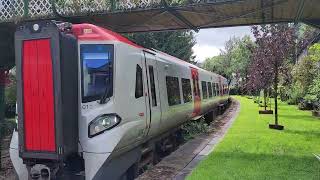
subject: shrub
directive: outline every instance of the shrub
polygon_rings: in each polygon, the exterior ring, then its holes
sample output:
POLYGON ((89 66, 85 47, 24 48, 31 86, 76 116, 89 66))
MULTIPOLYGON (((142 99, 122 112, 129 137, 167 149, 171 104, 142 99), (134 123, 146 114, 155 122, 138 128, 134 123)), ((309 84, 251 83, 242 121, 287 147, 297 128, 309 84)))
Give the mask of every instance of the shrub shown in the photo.
POLYGON ((14 128, 15 129, 17 127, 17 123, 16 125, 15 119, 9 119, 7 120, 6 120, 1 124, 0 125, 1 132, 0 137, 4 137, 9 135, 12 134, 14 128))
POLYGON ((305 100, 302 100, 302 101, 298 103, 298 108, 301 110, 312 110, 313 108, 313 104, 312 103, 305 100))
POLYGON ((299 83, 295 83, 289 90, 289 98, 287 102, 289 103, 287 104, 295 105, 299 103, 303 98, 305 94, 305 93, 301 87, 299 83))
POLYGON ((190 121, 182 126, 182 134, 185 140, 188 140, 193 138, 197 135, 206 132, 208 132, 208 126, 203 118, 201 120, 195 121, 190 121))

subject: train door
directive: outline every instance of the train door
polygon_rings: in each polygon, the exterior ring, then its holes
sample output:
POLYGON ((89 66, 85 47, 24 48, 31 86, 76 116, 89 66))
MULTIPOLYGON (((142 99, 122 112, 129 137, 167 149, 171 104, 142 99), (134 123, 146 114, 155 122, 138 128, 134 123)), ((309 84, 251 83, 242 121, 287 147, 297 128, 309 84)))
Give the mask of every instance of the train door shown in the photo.
POLYGON ((161 109, 160 96, 158 79, 158 75, 157 64, 155 55, 152 54, 147 52, 144 52, 145 58, 145 63, 146 77, 148 88, 147 87, 148 101, 147 106, 148 106, 147 110, 149 110, 149 129, 148 134, 151 135, 157 131, 160 125, 161 115, 161 109))
POLYGON ((199 86, 199 74, 197 69, 191 67, 192 82, 193 86, 194 103, 194 110, 192 116, 193 117, 194 117, 200 114, 201 108, 201 102, 199 86))

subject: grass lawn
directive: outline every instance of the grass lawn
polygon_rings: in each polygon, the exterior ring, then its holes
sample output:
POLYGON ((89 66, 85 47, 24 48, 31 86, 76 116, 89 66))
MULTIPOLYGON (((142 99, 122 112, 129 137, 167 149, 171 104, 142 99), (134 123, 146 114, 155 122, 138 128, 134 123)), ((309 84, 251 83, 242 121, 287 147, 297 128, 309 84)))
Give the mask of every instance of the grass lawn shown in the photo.
POLYGON ((285 103, 279 102, 279 120, 280 124, 285 126, 285 131, 272 130, 268 128, 268 124, 274 121, 273 115, 258 115, 258 104, 254 104, 252 99, 248 99, 244 97, 235 97, 241 102, 241 109, 239 115, 225 137, 218 145, 214 151, 205 160, 201 162, 186 180, 217 179, 252 179, 256 180, 265 179, 291 179, 298 179, 303 180, 307 179, 320 180, 320 163, 313 154, 320 154, 320 119, 312 117, 310 111, 298 111, 296 106, 290 106, 285 103))

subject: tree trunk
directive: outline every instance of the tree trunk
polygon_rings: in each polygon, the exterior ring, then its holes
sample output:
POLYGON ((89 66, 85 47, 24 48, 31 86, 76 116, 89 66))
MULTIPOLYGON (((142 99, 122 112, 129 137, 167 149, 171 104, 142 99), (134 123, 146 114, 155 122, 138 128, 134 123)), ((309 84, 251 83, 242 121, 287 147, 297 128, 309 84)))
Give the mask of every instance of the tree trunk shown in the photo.
POLYGON ((265 112, 267 110, 266 97, 266 89, 263 90, 264 92, 263 91, 264 95, 264 106, 265 112))
POLYGON ((4 128, 3 130, 4 125, 5 111, 5 79, 5 72, 2 70, 0 70, 0 170, 2 169, 1 154, 2 146, 2 141, 4 133, 4 128))
POLYGON ((275 71, 274 86, 274 92, 275 108, 275 125, 278 125, 278 103, 277 99, 278 95, 277 89, 278 91, 278 65, 276 60, 275 67, 275 71))

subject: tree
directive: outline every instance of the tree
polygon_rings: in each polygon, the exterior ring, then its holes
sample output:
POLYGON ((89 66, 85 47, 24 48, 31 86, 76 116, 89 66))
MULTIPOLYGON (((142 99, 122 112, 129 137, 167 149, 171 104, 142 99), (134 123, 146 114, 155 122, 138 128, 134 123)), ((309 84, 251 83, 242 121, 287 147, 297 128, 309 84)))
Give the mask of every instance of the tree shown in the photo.
POLYGON ((307 94, 304 98, 307 100, 311 101, 313 104, 313 109, 317 111, 320 111, 320 44, 318 43, 316 43, 310 47, 308 53, 308 57, 307 55, 306 59, 312 62, 308 62, 313 65, 310 69, 309 67, 309 72, 310 72, 314 73, 312 75, 308 74, 309 76, 313 76, 308 79, 311 79, 312 77, 312 80, 308 88, 307 94))
POLYGON ((153 48, 164 52, 188 62, 195 63, 192 48, 195 44, 196 42, 194 37, 194 33, 191 31, 168 31, 164 32, 157 32, 137 33, 125 34, 126 37, 140 45, 145 47, 151 49, 153 48))
POLYGON ((220 55, 216 56, 215 56, 211 58, 206 59, 203 65, 203 68, 209 71, 217 73, 223 76, 228 79, 229 83, 231 81, 232 75, 232 69, 230 68, 231 64, 231 62, 227 58, 225 54, 221 53, 220 55))
POLYGON ((267 86, 272 84, 273 88, 273 93, 275 104, 275 125, 269 125, 270 128, 283 129, 283 126, 279 125, 278 120, 278 92, 279 74, 286 68, 283 66, 286 59, 292 58, 294 54, 293 50, 294 44, 294 29, 287 24, 272 24, 274 25, 254 26, 252 27, 252 31, 256 40, 257 47, 253 55, 254 60, 251 66, 250 82, 252 87, 261 88, 266 88, 267 86))
POLYGON ((312 45, 309 49, 309 52, 308 50, 309 55, 308 55, 312 61, 317 62, 317 63, 320 62, 320 43, 316 43, 312 45))
POLYGON ((215 72, 222 75, 228 79, 228 84, 229 86, 233 80, 236 86, 241 86, 240 82, 247 79, 248 71, 248 67, 250 63, 252 52, 255 46, 250 37, 251 36, 245 36, 242 38, 232 38, 226 42, 225 46, 225 50, 221 50, 220 55, 210 58, 206 59, 203 65, 204 69, 215 72))

